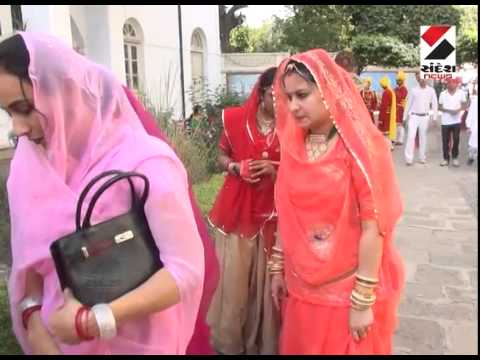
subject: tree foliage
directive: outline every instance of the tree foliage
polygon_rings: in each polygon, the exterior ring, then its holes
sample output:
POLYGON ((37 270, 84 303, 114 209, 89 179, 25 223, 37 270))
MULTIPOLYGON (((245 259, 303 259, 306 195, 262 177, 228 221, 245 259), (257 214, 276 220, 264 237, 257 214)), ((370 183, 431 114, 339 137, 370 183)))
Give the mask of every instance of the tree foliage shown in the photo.
POLYGON ((403 43, 398 37, 373 34, 368 35, 359 35, 354 37, 352 41, 352 50, 355 55, 355 60, 358 67, 358 74, 362 71, 365 66, 370 65, 375 65, 389 67, 402 67, 406 66, 411 67, 419 66, 419 48, 412 45, 403 43))

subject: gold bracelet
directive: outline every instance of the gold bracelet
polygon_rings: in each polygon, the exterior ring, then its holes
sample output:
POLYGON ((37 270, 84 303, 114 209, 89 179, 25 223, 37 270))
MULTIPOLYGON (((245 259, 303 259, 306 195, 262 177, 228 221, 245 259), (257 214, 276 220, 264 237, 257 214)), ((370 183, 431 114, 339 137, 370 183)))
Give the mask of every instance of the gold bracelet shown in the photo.
POLYGON ((352 302, 351 304, 351 308, 358 311, 364 311, 370 308, 370 306, 361 306, 356 304, 352 302))
POLYGON ((376 296, 374 294, 366 295, 363 294, 359 292, 354 289, 353 291, 352 289, 352 295, 357 299, 361 301, 366 302, 374 301, 376 300, 376 296))
POLYGON ((371 278, 360 275, 358 273, 355 275, 357 279, 363 282, 365 282, 369 284, 378 284, 379 282, 379 280, 374 278, 371 278))
POLYGON ((368 300, 360 299, 356 297, 352 294, 351 293, 350 299, 352 302, 358 305, 369 306, 373 305, 375 303, 375 299, 371 300, 368 300))
POLYGON ((283 253, 283 249, 279 248, 275 246, 272 246, 272 251, 276 252, 283 253))
POLYGON ((356 280, 355 284, 358 285, 359 285, 365 288, 374 289, 376 288, 378 284, 365 283, 365 282, 358 280, 356 280))

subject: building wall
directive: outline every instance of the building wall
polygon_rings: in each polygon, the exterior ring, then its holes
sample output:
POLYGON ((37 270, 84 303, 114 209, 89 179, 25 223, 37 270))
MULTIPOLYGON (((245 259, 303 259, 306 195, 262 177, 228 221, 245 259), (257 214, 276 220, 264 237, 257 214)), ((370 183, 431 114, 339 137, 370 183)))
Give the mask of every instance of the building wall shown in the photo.
POLYGON ((1 37, 5 36, 5 34, 11 33, 12 29, 12 25, 11 12, 10 5, 0 5, 0 15, 1 37))
MULTIPOLYGON (((79 40, 72 41, 72 19, 84 46, 83 52, 89 59, 109 67, 123 83, 126 83, 123 47, 123 25, 130 18, 136 19, 143 33, 143 66, 140 67, 146 92, 154 103, 163 110, 173 109, 175 118, 179 119, 182 113, 178 13, 178 5, 22 5, 22 17, 27 26, 27 31, 36 31, 50 33, 62 39, 71 46, 79 40)), ((191 57, 191 41, 193 32, 198 29, 202 35, 204 46, 204 74, 211 89, 215 89, 222 81, 222 58, 220 49, 218 5, 182 5, 183 60, 186 116, 192 112, 192 106, 189 96, 189 90, 192 84, 191 57)), ((10 5, 0 5, 0 24, 2 28, 2 37, 10 35, 12 30, 10 5)), ((0 147, 8 146, 8 134, 11 125, 5 113, 0 110, 0 147)))
POLYGON ((222 80, 229 92, 235 92, 245 96, 249 94, 260 74, 267 69, 273 66, 278 66, 282 60, 288 57, 289 53, 225 53, 222 57, 222 80))

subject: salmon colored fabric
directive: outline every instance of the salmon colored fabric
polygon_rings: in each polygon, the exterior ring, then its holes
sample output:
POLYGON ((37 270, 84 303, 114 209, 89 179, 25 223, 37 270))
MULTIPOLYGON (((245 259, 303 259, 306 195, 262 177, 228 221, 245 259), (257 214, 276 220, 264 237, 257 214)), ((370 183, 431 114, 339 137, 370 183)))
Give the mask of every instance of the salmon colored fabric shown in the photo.
POLYGON ((274 86, 275 108, 279 138, 281 145, 281 161, 275 189, 275 200, 279 218, 279 231, 285 257, 285 278, 289 296, 286 301, 281 340, 280 353, 310 353, 389 353, 392 333, 395 326, 395 311, 404 281, 404 274, 402 262, 392 242, 393 231, 403 209, 388 142, 371 121, 368 110, 349 75, 335 63, 324 50, 312 50, 292 57, 280 64, 278 74, 283 74, 289 60, 294 60, 305 64, 314 77, 339 134, 326 154, 315 162, 308 162, 305 147, 305 130, 298 127, 289 110, 281 75, 277 76, 274 86), (348 325, 349 299, 354 282, 354 272, 358 266, 358 251, 361 232, 361 220, 376 219, 382 238, 384 249, 379 275, 377 295, 375 326, 377 330, 371 333, 373 345, 366 341, 355 345, 349 333, 348 325))

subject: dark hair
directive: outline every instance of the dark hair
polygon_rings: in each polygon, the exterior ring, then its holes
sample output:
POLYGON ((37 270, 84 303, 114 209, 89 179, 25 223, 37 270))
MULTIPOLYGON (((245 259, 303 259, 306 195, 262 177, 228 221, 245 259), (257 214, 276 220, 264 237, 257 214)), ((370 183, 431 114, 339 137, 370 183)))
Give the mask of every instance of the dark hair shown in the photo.
POLYGON ((292 60, 288 62, 284 72, 282 80, 284 81, 285 77, 290 74, 295 73, 297 74, 305 80, 312 83, 316 85, 316 83, 315 79, 311 73, 308 69, 303 63, 295 61, 296 60, 292 60))
POLYGON ((275 76, 277 69, 277 67, 270 67, 261 74, 259 80, 259 85, 260 95, 263 96, 265 92, 268 87, 272 86, 275 76))
POLYGON ((22 37, 18 33, 0 42, 0 68, 12 75, 17 76, 21 80, 31 82, 28 72, 28 68, 30 63, 30 57, 25 43, 22 37))
POLYGON ((198 105, 198 104, 194 106, 193 109, 193 113, 195 114, 199 113, 202 109, 201 105, 198 105))

